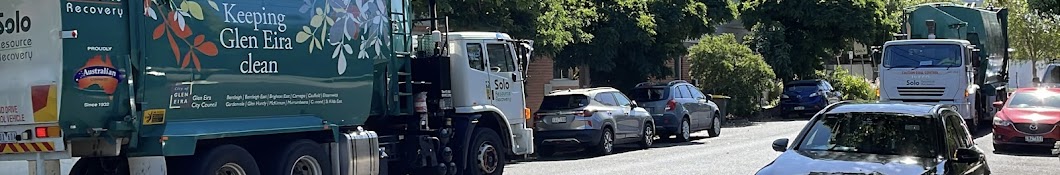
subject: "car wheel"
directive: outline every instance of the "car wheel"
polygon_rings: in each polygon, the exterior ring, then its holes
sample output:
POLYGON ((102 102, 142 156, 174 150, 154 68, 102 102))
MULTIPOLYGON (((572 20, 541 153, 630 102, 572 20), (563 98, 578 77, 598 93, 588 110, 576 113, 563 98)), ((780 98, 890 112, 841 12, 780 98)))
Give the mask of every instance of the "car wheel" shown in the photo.
POLYGON ((720 120, 717 116, 719 115, 716 113, 712 120, 711 128, 712 129, 708 130, 708 135, 711 137, 716 137, 720 135, 721 129, 721 124, 720 120))
POLYGON ((646 149, 650 147, 653 143, 655 134, 655 131, 654 124, 648 123, 647 122, 644 126, 642 133, 642 140, 639 144, 642 149, 646 149))
POLYGON ((691 129, 690 122, 687 118, 683 118, 677 134, 675 140, 678 142, 687 142, 691 140, 691 129))
POLYGON ((614 135, 613 131, 609 128, 604 128, 601 137, 601 139, 595 148, 594 148, 597 155, 608 155, 613 153, 614 141, 614 135))

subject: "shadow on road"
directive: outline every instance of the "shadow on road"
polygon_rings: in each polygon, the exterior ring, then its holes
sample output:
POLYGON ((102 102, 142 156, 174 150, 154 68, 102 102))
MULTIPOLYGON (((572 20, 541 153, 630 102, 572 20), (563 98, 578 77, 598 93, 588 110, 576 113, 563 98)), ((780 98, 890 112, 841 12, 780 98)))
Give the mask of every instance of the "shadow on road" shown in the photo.
MULTIPOLYGON (((618 155, 642 150, 634 144, 628 145, 615 145, 613 153, 609 155, 599 156, 587 151, 583 148, 569 148, 557 151, 554 155, 546 156, 537 155, 528 159, 510 163, 511 164, 517 164, 520 162, 533 162, 562 161, 585 159, 608 156, 618 155)), ((678 142, 680 143, 673 142, 668 139, 661 139, 656 141, 649 149, 672 147, 679 146, 698 145, 704 143, 694 142, 693 141, 707 138, 709 137, 693 136, 689 142, 678 142)))
POLYGON ((981 138, 992 133, 992 129, 990 124, 980 124, 978 128, 974 131, 971 132, 974 138, 976 139, 981 138))

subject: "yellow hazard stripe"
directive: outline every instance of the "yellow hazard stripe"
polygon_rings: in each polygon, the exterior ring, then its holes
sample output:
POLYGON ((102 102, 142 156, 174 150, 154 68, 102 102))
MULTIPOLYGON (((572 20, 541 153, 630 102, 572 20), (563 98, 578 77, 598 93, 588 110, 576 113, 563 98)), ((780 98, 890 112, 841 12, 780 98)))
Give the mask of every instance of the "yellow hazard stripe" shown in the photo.
POLYGON ((0 154, 19 153, 24 153, 45 152, 52 152, 56 150, 53 143, 49 142, 36 142, 32 143, 0 143, 0 154))

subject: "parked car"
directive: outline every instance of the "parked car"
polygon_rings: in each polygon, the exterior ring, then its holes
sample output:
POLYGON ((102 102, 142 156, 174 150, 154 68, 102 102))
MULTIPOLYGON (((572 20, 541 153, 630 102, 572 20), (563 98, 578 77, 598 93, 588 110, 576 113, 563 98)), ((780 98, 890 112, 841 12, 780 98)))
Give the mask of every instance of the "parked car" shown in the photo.
POLYGON ((812 80, 801 80, 788 82, 784 86, 784 90, 781 96, 779 107, 785 116, 793 114, 798 116, 800 115, 815 114, 829 104, 842 100, 842 94, 834 89, 832 85, 828 81, 821 79, 814 79, 812 80))
POLYGON ((985 156, 976 145, 964 122, 954 106, 889 103, 863 103, 839 102, 826 107, 819 115, 814 116, 791 143, 785 138, 774 141, 772 145, 773 149, 783 153, 770 163, 758 171, 758 175, 781 174, 885 174, 889 175, 954 174, 990 174, 985 156))
POLYGON ((640 105, 649 111, 656 122, 656 126, 658 133, 661 138, 668 138, 675 135, 676 140, 683 142, 691 140, 691 133, 707 130, 710 137, 715 137, 719 135, 721 131, 722 117, 719 108, 711 99, 711 95, 706 95, 700 91, 694 86, 683 80, 678 80, 665 83, 642 83, 636 86, 628 95, 640 103, 640 105))
POLYGON ((994 103, 995 108, 1001 109, 995 115, 993 119, 993 141, 994 149, 1000 151, 1005 151, 1016 145, 1047 147, 1052 147, 1060 137, 1060 130, 1057 129, 1057 123, 1060 122, 1060 88, 1020 88, 1013 92, 1008 99, 1008 101, 1003 102, 999 101, 994 103))
POLYGON ((543 156, 552 155, 558 148, 587 148, 586 151, 594 152, 600 155, 605 155, 613 153, 613 145, 620 144, 635 143, 644 149, 651 146, 656 135, 654 122, 648 111, 640 107, 633 101, 614 88, 604 87, 602 88, 594 88, 554 91, 546 95, 534 119, 535 129, 536 152, 543 156))

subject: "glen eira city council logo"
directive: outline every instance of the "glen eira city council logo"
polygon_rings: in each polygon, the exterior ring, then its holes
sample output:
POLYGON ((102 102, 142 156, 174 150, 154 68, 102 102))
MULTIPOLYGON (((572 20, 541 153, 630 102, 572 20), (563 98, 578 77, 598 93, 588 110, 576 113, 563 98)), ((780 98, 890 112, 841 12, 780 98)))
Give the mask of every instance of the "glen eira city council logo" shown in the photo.
POLYGON ((109 55, 105 56, 97 55, 88 60, 82 68, 78 69, 74 76, 74 81, 77 81, 78 89, 87 90, 93 86, 97 86, 105 93, 112 96, 117 88, 119 82, 123 79, 123 75, 116 69, 112 63, 109 55))

